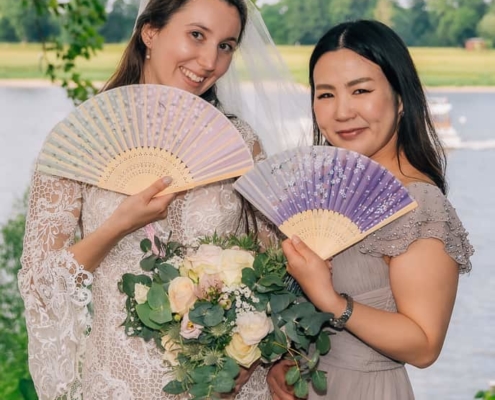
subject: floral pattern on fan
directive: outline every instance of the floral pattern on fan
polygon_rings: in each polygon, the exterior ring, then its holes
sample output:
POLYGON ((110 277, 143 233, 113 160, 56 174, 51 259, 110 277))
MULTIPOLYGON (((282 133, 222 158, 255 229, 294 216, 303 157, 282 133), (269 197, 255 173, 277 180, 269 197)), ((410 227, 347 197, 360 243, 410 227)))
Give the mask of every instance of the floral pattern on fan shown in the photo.
POLYGON ((288 237, 296 234, 323 259, 327 259, 356 243, 376 230, 417 207, 417 203, 411 198, 407 190, 388 170, 369 158, 356 152, 329 146, 310 146, 290 150, 277 154, 259 163, 250 171, 236 181, 233 187, 276 225, 288 237))
POLYGON ((48 174, 64 177, 121 193, 132 194, 139 192, 161 177, 171 176, 174 183, 161 194, 176 192, 241 175, 253 167, 252 156, 240 133, 224 114, 212 105, 199 97, 180 89, 159 85, 140 84, 121 87, 104 92, 84 102, 54 127, 46 139, 38 161, 38 170, 48 174))

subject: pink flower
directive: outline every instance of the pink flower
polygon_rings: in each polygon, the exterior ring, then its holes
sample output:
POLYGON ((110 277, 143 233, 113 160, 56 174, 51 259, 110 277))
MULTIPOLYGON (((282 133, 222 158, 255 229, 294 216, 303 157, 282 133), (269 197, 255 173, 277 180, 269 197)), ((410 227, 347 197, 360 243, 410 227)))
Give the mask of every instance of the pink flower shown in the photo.
POLYGON ((186 339, 197 339, 200 335, 202 332, 203 326, 195 324, 189 320, 189 318, 188 314, 185 314, 181 322, 181 326, 180 335, 186 339))
POLYGON ((213 297, 218 296, 223 286, 223 284, 220 278, 219 274, 215 274, 209 275, 210 274, 205 274, 200 277, 198 284, 195 288, 195 294, 198 299, 211 300, 213 297))

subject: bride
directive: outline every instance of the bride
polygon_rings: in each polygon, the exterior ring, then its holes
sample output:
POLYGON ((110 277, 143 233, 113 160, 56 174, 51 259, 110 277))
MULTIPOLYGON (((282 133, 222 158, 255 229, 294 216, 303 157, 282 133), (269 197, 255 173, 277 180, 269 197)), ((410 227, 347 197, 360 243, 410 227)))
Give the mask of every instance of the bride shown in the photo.
MULTIPOLYGON (((162 388, 171 378, 162 354, 155 346, 140 339, 127 337, 121 324, 125 319, 125 296, 118 291, 117 282, 124 273, 142 273, 139 263, 142 253, 139 245, 150 225, 164 239, 171 233, 174 240, 187 243, 202 235, 234 233, 257 229, 262 237, 269 238, 275 235, 234 191, 230 180, 191 190, 179 196, 170 195, 153 198, 171 182, 167 176, 140 193, 129 197, 75 181, 35 172, 32 181, 19 286, 25 304, 29 343, 29 367, 40 399, 171 399, 176 397, 163 393, 162 388)), ((285 127, 274 93, 284 100, 284 112, 297 118, 295 123, 309 116, 309 105, 297 105, 296 91, 256 9, 249 0, 142 0, 134 31, 118 68, 103 90, 131 84, 160 84, 177 87, 202 97, 224 112, 241 133, 257 161, 264 157, 263 147, 272 152, 282 150, 297 141, 287 142, 290 130, 285 127), (242 90, 234 56, 255 79, 247 79, 248 90, 242 90)), ((265 379, 266 370, 260 365, 237 395, 238 399, 270 399, 265 379)), ((296 127, 292 126, 293 138, 303 133, 296 127)))

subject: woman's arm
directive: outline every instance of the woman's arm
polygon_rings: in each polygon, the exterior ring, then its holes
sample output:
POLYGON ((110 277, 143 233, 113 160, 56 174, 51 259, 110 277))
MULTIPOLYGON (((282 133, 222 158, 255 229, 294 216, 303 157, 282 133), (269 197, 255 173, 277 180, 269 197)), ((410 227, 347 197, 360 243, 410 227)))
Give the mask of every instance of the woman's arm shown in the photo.
MULTIPOLYGON (((436 239, 430 238, 415 240, 404 253, 390 260, 390 283, 397 306, 397 313, 380 310, 355 302, 352 315, 345 328, 370 346, 391 358, 411 364, 420 368, 428 367, 437 359, 443 345, 455 300, 458 281, 458 267, 455 261, 445 252, 444 243, 436 239)), ((323 311, 331 312, 339 318, 346 306, 346 301, 334 290, 328 264, 322 260, 297 238, 283 242, 283 246, 289 262, 288 269, 314 304, 323 311)))
POLYGON ((127 198, 101 226, 89 235, 69 248, 69 250, 80 265, 83 265, 85 270, 93 272, 100 263, 115 245, 124 237, 128 234, 152 222, 163 219, 167 216, 167 211, 169 205, 175 197, 175 194, 153 197, 158 193, 165 189, 172 181, 168 178, 164 178, 156 181, 149 187, 141 192, 127 198))

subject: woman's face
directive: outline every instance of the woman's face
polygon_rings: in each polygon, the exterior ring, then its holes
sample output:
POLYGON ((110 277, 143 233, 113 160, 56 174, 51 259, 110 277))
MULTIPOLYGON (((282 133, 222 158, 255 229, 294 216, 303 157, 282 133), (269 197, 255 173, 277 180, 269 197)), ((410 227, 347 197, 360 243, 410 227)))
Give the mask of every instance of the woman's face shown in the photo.
POLYGON ((172 16, 166 26, 160 31, 145 26, 142 31, 142 39, 147 47, 150 58, 145 60, 144 71, 144 83, 151 84, 161 84, 179 88, 195 94, 200 95, 210 88, 228 69, 234 53, 241 30, 240 16, 237 8, 222 0, 190 0, 187 4, 172 16))
POLYGON ((334 146, 344 148, 358 152, 376 160, 383 156, 388 157, 396 155, 397 128, 399 115, 402 110, 402 103, 395 94, 380 67, 367 59, 348 49, 339 50, 325 53, 316 63, 313 73, 315 87, 314 104, 314 111, 317 123, 324 137, 334 146))

